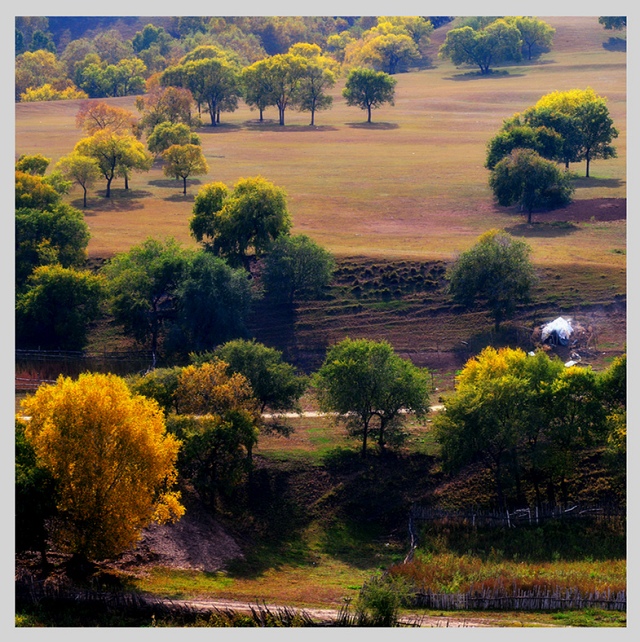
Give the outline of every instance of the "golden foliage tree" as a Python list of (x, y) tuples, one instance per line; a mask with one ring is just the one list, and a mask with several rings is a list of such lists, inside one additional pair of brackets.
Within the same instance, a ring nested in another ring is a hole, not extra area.
[(117, 555), (137, 542), (141, 530), (152, 522), (163, 523), (177, 521), (184, 513), (179, 492), (172, 490), (177, 476), (175, 466), (180, 443), (174, 436), (166, 432), (163, 414), (156, 402), (131, 393), (123, 379), (111, 374), (84, 373), (74, 380), (60, 376), (55, 384), (43, 386), (21, 403), (22, 413), (30, 418), (25, 427), (25, 436), (34, 448), (38, 465), (49, 471), (56, 482), (59, 492), (57, 507), (60, 517), (53, 534), (60, 547), (85, 559), (103, 559)]

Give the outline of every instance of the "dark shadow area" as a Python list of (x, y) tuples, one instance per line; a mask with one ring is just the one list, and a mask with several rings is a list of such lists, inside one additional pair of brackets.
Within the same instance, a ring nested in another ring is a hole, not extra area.
[(499, 79), (507, 77), (517, 77), (524, 76), (524, 73), (514, 73), (504, 70), (498, 71), (491, 71), (487, 74), (482, 74), (478, 71), (473, 71), (454, 75), (446, 77), (443, 79), (457, 81), (466, 81), (484, 79)]
[(287, 125), (281, 126), (275, 121), (264, 121), (261, 123), (258, 121), (245, 121), (245, 127), (250, 130), (257, 131), (290, 132), (304, 132), (327, 131), (337, 131), (337, 128), (333, 126), (315, 125)]
[(110, 198), (106, 198), (103, 193), (99, 196), (92, 196), (87, 198), (87, 208), (82, 208), (82, 199), (78, 199), (79, 208), (87, 216), (95, 215), (96, 211), (102, 212), (109, 211), (126, 211), (140, 209), (143, 207), (139, 200), (145, 198), (152, 197), (151, 192), (144, 190), (130, 190), (119, 189), (115, 190), (112, 188)]
[[(185, 196), (180, 190), (180, 193), (169, 196), (163, 198), (164, 201), (171, 202), (193, 202), (195, 197), (194, 194), (190, 194), (189, 191)], [(189, 186), (186, 188), (189, 189)]]
[[(578, 228), (573, 224), (569, 222), (558, 221), (550, 222), (534, 222), (530, 225), (526, 223), (518, 224), (505, 228), (506, 232), (514, 236), (519, 236), (529, 238), (553, 238), (567, 236), (575, 232)], [(544, 217), (544, 214), (539, 215)]]
[(603, 48), (609, 51), (615, 51), (626, 52), (627, 48), (627, 40), (619, 37), (610, 37), (607, 41), (602, 44)]
[(207, 125), (202, 127), (197, 130), (197, 135), (204, 135), (222, 133), (228, 133), (240, 130), (242, 127), (236, 124), (222, 122), (215, 126)]
[(168, 188), (174, 188), (178, 185), (182, 187), (181, 179), (157, 179), (155, 180), (149, 180), (148, 184), (155, 187)]
[(392, 130), (400, 128), (397, 123), (381, 122), (374, 122), (370, 123), (364, 122), (353, 122), (349, 123), (344, 123), (348, 126), (352, 128), (368, 129), (379, 130)]
[(585, 187), (598, 187), (615, 188), (623, 186), (626, 182), (620, 179), (608, 178), (598, 178), (592, 177), (578, 176), (571, 179), (576, 188)]

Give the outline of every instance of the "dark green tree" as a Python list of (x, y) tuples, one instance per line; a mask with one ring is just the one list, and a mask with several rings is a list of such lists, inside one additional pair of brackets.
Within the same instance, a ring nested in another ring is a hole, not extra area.
[(379, 450), (383, 453), (387, 443), (400, 443), (403, 438), (403, 424), (408, 412), (422, 418), (429, 410), (429, 378), (427, 369), (415, 367), (409, 360), (399, 357), (388, 342), (347, 338), (329, 349), (323, 364), (314, 376), (313, 381), (320, 407), (323, 411), (339, 413), (339, 421), (345, 422), (348, 432), (362, 439), (362, 457), (366, 457), (369, 436), (376, 438)]
[(343, 95), (346, 99), (348, 105), (355, 106), (367, 111), (368, 117), (366, 122), (371, 123), (371, 111), (387, 103), (393, 105), (397, 80), (384, 72), (361, 68), (351, 69), (343, 90)]
[(529, 259), (531, 249), (524, 241), (516, 239), (504, 231), (493, 229), (481, 235), (473, 247), (461, 254), (449, 271), (449, 291), (455, 302), (470, 308), (478, 301), (489, 310), (495, 322), (495, 329), (499, 331), (500, 323), (514, 313), (517, 303), (528, 301), (535, 278), (534, 268)]
[(150, 152), (156, 154), (160, 154), (173, 145), (201, 145), (200, 137), (185, 124), (180, 122), (163, 121), (157, 124), (147, 138), (147, 146)]
[(272, 300), (286, 303), (291, 306), (297, 300), (307, 299), (318, 297), (330, 283), (335, 269), (335, 261), (332, 255), (309, 237), (303, 234), (290, 236), (285, 235), (276, 239), (266, 256), (264, 268), (261, 278), (267, 294)]
[(626, 16), (615, 17), (609, 16), (603, 16), (599, 17), (598, 22), (603, 25), (604, 28), (608, 30), (619, 30), (626, 29), (626, 23), (627, 19)]
[(38, 266), (58, 263), (63, 267), (81, 267), (86, 259), (86, 249), (90, 236), (89, 230), (81, 211), (65, 204), (59, 204), (50, 211), (24, 208), (17, 210), (15, 216), (15, 266), (16, 288), (19, 292), (24, 286), (28, 277)]
[(160, 368), (153, 369), (143, 374), (133, 375), (126, 379), (127, 384), (132, 393), (144, 396), (155, 400), (167, 416), (172, 412), (179, 413), (179, 408), (176, 396), (178, 385), (179, 376), (182, 370), (180, 366)]
[(105, 295), (105, 286), (102, 277), (86, 271), (80, 271), (58, 265), (44, 265), (35, 269), (28, 279), (25, 290), (16, 297), (16, 343), (21, 347), (36, 347), (46, 349), (81, 350), (86, 346), (90, 324), (99, 318), (101, 311), (101, 303)]
[(570, 176), (559, 168), (554, 162), (544, 159), (532, 149), (515, 149), (496, 164), (489, 178), (489, 184), (499, 205), (504, 206), (518, 205), (521, 209), (527, 212), (527, 222), (531, 224), (533, 210), (538, 208), (547, 209), (564, 206), (571, 202), (574, 189), (570, 181)]

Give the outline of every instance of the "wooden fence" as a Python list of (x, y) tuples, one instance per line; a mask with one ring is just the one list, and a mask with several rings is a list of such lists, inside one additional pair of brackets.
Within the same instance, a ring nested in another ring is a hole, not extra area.
[(572, 610), (590, 608), (617, 611), (626, 611), (626, 591), (615, 592), (607, 591), (582, 594), (576, 589), (558, 589), (538, 588), (531, 590), (519, 590), (511, 594), (503, 587), (489, 588), (483, 587), (478, 590), (473, 590), (466, 593), (445, 594), (428, 591), (416, 593), (414, 606), (432, 609), (453, 610), (507, 610), (511, 611), (532, 610)]

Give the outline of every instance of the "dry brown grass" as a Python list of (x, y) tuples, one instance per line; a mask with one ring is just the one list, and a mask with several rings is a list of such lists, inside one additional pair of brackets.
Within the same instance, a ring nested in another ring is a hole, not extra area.
[[(224, 114), (221, 128), (204, 127), (200, 132), (211, 173), (189, 184), (187, 197), (181, 196), (179, 182), (165, 179), (158, 164), (148, 173), (134, 176), (128, 194), (117, 185), (112, 200), (104, 200), (102, 184), (91, 196), (87, 217), (92, 234), (90, 256), (109, 256), (151, 236), (172, 236), (191, 244), (187, 225), (194, 195), (201, 184), (216, 179), (231, 185), (241, 177), (261, 174), (287, 190), (296, 232), (305, 232), (336, 254), (449, 259), (466, 248), (487, 228), (513, 226), (514, 213), (494, 206), (487, 183), (487, 170), (483, 167), (485, 147), (505, 118), (535, 103), (540, 96), (551, 91), (590, 86), (609, 98), (609, 108), (621, 135), (616, 142), (619, 158), (592, 164), (594, 180), (579, 182), (576, 199), (626, 196), (626, 54), (602, 48), (607, 35), (594, 17), (546, 19), (557, 29), (555, 49), (533, 65), (508, 67), (508, 74), (485, 78), (467, 75), (468, 69), (456, 69), (448, 62), (437, 61), (434, 69), (398, 75), (396, 105), (375, 111), (371, 127), (364, 123), (364, 112), (346, 105), (340, 95), (343, 80), (334, 88), (334, 108), (317, 116), (318, 127), (308, 127), (308, 114), (287, 111), (287, 124), (283, 129), (269, 120), (261, 125), (256, 122), (256, 114), (243, 105), (233, 114)], [(43, 153), (54, 160), (69, 152), (81, 135), (74, 123), (78, 102), (17, 104), (16, 108), (16, 153)], [(610, 223), (596, 229), (580, 226), (568, 245), (564, 237), (529, 237), (536, 263), (612, 263), (611, 246), (625, 246), (626, 225)], [(111, 100), (133, 110), (133, 97)], [(70, 194), (74, 204), (81, 205), (79, 189)], [(275, 111), (267, 110), (267, 119), (274, 119)], [(572, 169), (585, 173), (579, 163)]]

